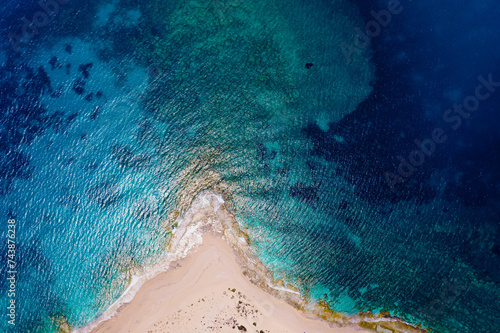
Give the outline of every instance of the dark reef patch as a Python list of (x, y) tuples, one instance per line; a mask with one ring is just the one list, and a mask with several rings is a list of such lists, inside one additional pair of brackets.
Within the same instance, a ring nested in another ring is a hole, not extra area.
[(47, 116), (47, 109), (38, 101), (43, 95), (53, 93), (51, 82), (46, 71), (41, 67), (35, 70), (19, 59), (9, 55), (4, 65), (0, 67), (0, 105), (1, 115), (0, 121), (1, 125), (0, 136), (0, 195), (9, 194), (14, 178), (27, 179), (31, 176), (30, 158), (20, 149), (23, 144), (29, 145), (35, 137), (41, 134), (54, 123), (59, 115)]
[(291, 186), (289, 192), (291, 196), (300, 200), (306, 203), (312, 207), (316, 209), (316, 205), (320, 198), (318, 194), (318, 190), (316, 186), (308, 186), (304, 183), (298, 182)]
[(83, 79), (79, 78), (74, 82), (74, 83), (72, 87), (73, 90), (76, 94), (81, 95), (85, 92), (85, 90), (84, 88), (86, 83)]
[(87, 63), (85, 64), (81, 64), (78, 69), (81, 73), (84, 79), (88, 79), (90, 77), (90, 73), (89, 70), (93, 67), (93, 63)]
[(92, 202), (103, 208), (106, 208), (111, 206), (118, 202), (121, 196), (120, 192), (117, 186), (113, 183), (108, 181), (104, 181), (87, 189), (86, 194)]
[(53, 56), (49, 61), (48, 63), (51, 65), (51, 70), (59, 69), (62, 68), (62, 65), (58, 60), (57, 56)]
[(130, 149), (125, 146), (116, 144), (111, 149), (112, 155), (112, 159), (116, 161), (119, 165), (132, 168), (141, 170), (146, 169), (152, 164), (152, 158), (147, 154), (142, 153), (140, 154), (133, 153)]

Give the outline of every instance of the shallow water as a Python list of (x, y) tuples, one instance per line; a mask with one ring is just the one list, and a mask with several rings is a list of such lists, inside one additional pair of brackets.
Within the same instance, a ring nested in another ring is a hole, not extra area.
[[(54, 331), (64, 326), (81, 327), (105, 311), (126, 290), (132, 268), (151, 266), (163, 256), (172, 230), (197, 193), (210, 188), (224, 195), (240, 226), (247, 230), (255, 253), (275, 274), (300, 288), (309, 298), (326, 300), (333, 310), (351, 314), (362, 311), (386, 311), (439, 332), (496, 332), (499, 328), (499, 195), (497, 107), (500, 95), (492, 94), (457, 131), (448, 130), (449, 140), (393, 192), (387, 184), (385, 172), (397, 172), (399, 155), (406, 157), (415, 148), (414, 139), (425, 140), (436, 126), (442, 126), (442, 112), (474, 92), (478, 76), (500, 78), (495, 15), (500, 9), (492, 0), (482, 5), (446, 1), (441, 4), (401, 2), (403, 10), (348, 63), (341, 47), (354, 39), (354, 29), (373, 19), (369, 11), (384, 8), (387, 4), (364, 1), (346, 1), (275, 4), (264, 1), (143, 1), (76, 1), (60, 6), (54, 18), (15, 53), (6, 39), (0, 56), (2, 123), (0, 209), (5, 221), (1, 235), (7, 235), (8, 218), (16, 220), (16, 327), (0, 321), (2, 331)], [(3, 6), (2, 35), (21, 30), (23, 14), (30, 19), (40, 8), (9, 3)], [(12, 298), (2, 292), (1, 303), (4, 310)], [(3, 261), (8, 262), (8, 243), (3, 243)], [(2, 278), (0, 288), (9, 290), (9, 282)]]

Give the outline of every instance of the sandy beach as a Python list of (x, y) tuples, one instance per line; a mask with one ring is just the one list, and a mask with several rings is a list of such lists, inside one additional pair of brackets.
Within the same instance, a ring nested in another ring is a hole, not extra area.
[(270, 295), (249, 281), (242, 269), (233, 250), (220, 236), (213, 233), (204, 233), (203, 244), (169, 271), (161, 274), (143, 285), (132, 301), (122, 307), (114, 317), (98, 325), (94, 332), (233, 332), (237, 331), (260, 332), (327, 332), (350, 333), (361, 332), (353, 328), (335, 328), (321, 320), (308, 318), (298, 310), (285, 302)]
[(76, 331), (79, 332), (168, 332), (176, 333), (193, 332), (238, 332), (277, 333), (330, 332), (334, 333), (379, 332), (386, 333), (409, 332), (422, 332), (394, 318), (369, 315), (349, 317), (326, 310), (321, 305), (309, 302), (292, 286), (273, 280), (269, 271), (251, 252), (246, 235), (238, 228), (231, 213), (227, 209), (221, 196), (211, 192), (206, 192), (196, 198), (186, 213), (179, 219), (170, 242), (168, 255), (153, 273), (140, 276), (139, 283), (131, 286), (117, 303), (93, 323)]

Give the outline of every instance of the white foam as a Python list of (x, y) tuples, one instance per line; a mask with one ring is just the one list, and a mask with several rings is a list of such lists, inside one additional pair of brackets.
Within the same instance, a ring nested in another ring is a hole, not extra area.
[(157, 264), (147, 268), (139, 268), (140, 272), (131, 272), (130, 283), (119, 299), (115, 302), (98, 318), (88, 325), (75, 329), (74, 332), (81, 333), (91, 332), (98, 324), (114, 316), (122, 305), (130, 302), (144, 283), (163, 272), (167, 271), (172, 263), (184, 258), (195, 248), (202, 244), (203, 240), (202, 238), (203, 228), (209, 225), (213, 230), (222, 231), (222, 221), (209, 219), (204, 219), (193, 222), (193, 217), (202, 209), (208, 206), (211, 206), (218, 211), (220, 207), (225, 202), (221, 196), (209, 191), (200, 194), (193, 202), (189, 210), (181, 217), (177, 221), (177, 227), (172, 233), (172, 238), (170, 242), (170, 247), (171, 251), (165, 252), (164, 255)]
[[(211, 191), (204, 191), (194, 200), (189, 209), (185, 214), (178, 218), (176, 222), (178, 226), (172, 233), (172, 238), (170, 242), (170, 251), (166, 251), (158, 263), (150, 267), (135, 269), (140, 271), (130, 272), (131, 275), (129, 285), (118, 300), (111, 305), (101, 316), (88, 325), (74, 330), (73, 332), (83, 333), (90, 332), (102, 322), (107, 320), (115, 315), (120, 307), (125, 304), (130, 302), (144, 283), (163, 272), (167, 271), (171, 264), (185, 257), (194, 249), (203, 243), (202, 235), (207, 226), (217, 232), (228, 231), (232, 234), (234, 240), (241, 243), (244, 249), (247, 244), (245, 238), (238, 235), (237, 230), (236, 232), (226, 219), (222, 218), (217, 214), (216, 218), (212, 218), (207, 215), (202, 215), (204, 218), (199, 218), (202, 210), (208, 206), (211, 206), (214, 212), (218, 211), (224, 203), (223, 197)], [(272, 289), (278, 291), (279, 297), (286, 300), (291, 294), (293, 299), (303, 298), (300, 292), (286, 286), (276, 285), (270, 276), (266, 275), (264, 278), (266, 286)], [(377, 317), (371, 318), (357, 314), (357, 315), (345, 317), (340, 321), (344, 324), (355, 324), (362, 321), (376, 323), (376, 322), (401, 321), (396, 318)], [(257, 263), (250, 256), (245, 258), (253, 264)], [(311, 308), (314, 304), (306, 301), (307, 308)]]
[(296, 295), (301, 295), (300, 293), (294, 290), (284, 287), (279, 286), (275, 286), (270, 283), (269, 282), (269, 286), (273, 289), (287, 293), (298, 294)]

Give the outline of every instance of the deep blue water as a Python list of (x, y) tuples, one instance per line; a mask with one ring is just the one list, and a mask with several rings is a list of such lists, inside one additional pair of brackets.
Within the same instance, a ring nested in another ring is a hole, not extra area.
[[(9, 325), (6, 311), (0, 324), (3, 331), (55, 331), (67, 323), (72, 327), (84, 326), (108, 308), (126, 288), (129, 268), (150, 265), (162, 254), (177, 212), (183, 213), (195, 193), (214, 187), (232, 199), (228, 203), (241, 226), (247, 229), (255, 252), (277, 277), (293, 282), (311, 298), (327, 300), (333, 310), (345, 312), (385, 311), (438, 332), (498, 332), (500, 328), (500, 200), (500, 138), (498, 110), (500, 103), (500, 43), (499, 26), (500, 4), (494, 1), (400, 1), (398, 13), (362, 48), (363, 37), (356, 42), (354, 29), (374, 20), (371, 11), (379, 12), (389, 6), (383, 1), (288, 2), (282, 5), (268, 2), (216, 1), (201, 4), (154, 1), (73, 1), (60, 7), (52, 19), (14, 53), (8, 34), (21, 32), (23, 15), (30, 19), (40, 9), (35, 2), (22, 5), (14, 1), (2, 4), (0, 68), (0, 202), (2, 239), (7, 239), (9, 219), (16, 221), (16, 327)], [(8, 241), (2, 243), (1, 309), (9, 303)], [(481, 90), (484, 97), (472, 111), (452, 112), (487, 81), (491, 83)], [(428, 142), (437, 127), (446, 142), (426, 145), (434, 153), (412, 153), (420, 146), (413, 141)], [(358, 47), (349, 62), (345, 57), (345, 47)]]

